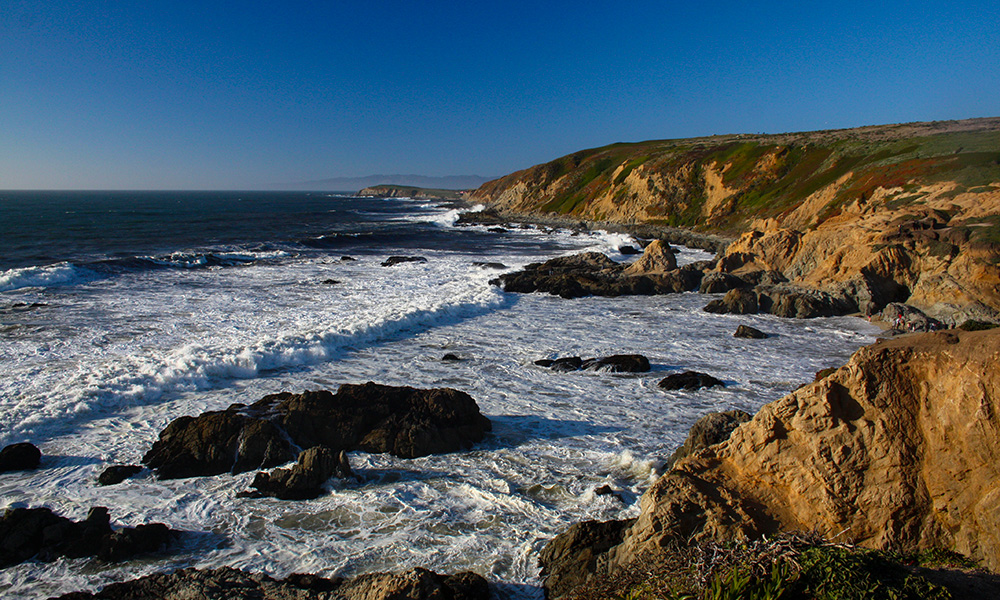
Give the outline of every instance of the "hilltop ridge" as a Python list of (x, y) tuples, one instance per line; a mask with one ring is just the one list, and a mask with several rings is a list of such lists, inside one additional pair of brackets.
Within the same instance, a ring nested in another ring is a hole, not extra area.
[(874, 126), (840, 130), (760, 135), (730, 135), (616, 144), (577, 152), (483, 184), (470, 198), (506, 216), (565, 217), (618, 224), (664, 225), (737, 238), (724, 252), (716, 270), (737, 273), (774, 269), (795, 283), (822, 289), (864, 279), (866, 285), (893, 291), (886, 297), (911, 304), (938, 316), (959, 311), (982, 318), (1000, 319), (1000, 117), (966, 120)]

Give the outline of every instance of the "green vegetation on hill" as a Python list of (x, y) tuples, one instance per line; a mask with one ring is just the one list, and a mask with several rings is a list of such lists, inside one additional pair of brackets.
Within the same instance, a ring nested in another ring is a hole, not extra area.
[(403, 197), (423, 199), (462, 200), (465, 195), (465, 191), (457, 190), (432, 189), (398, 185), (388, 185), (383, 185), (373, 186), (360, 190), (357, 195), (368, 197), (386, 197), (399, 198)]
[[(877, 188), (902, 190), (894, 200), (903, 204), (921, 201), (914, 192), (921, 186), (947, 181), (957, 184), (952, 193), (992, 191), (991, 185), (1000, 181), (1000, 119), (980, 119), (967, 121), (900, 125), (807, 133), (752, 136), (717, 136), (697, 139), (618, 143), (575, 153), (489, 183), (474, 193), (477, 198), (492, 200), (517, 183), (527, 184), (520, 210), (600, 219), (607, 213), (594, 205), (609, 198), (616, 205), (643, 200), (648, 222), (726, 232), (742, 231), (750, 219), (778, 217), (791, 211), (811, 195), (845, 178), (820, 214), (820, 221), (836, 214), (846, 202), (868, 199)], [(709, 195), (705, 172), (710, 169), (720, 174), (728, 195), (724, 206), (705, 210)], [(644, 182), (645, 190), (626, 180), (636, 172)]]

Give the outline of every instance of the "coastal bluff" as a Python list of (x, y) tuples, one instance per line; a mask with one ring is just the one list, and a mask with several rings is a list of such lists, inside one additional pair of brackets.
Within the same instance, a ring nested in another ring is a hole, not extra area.
[(556, 537), (541, 554), (548, 597), (586, 595), (587, 587), (637, 565), (655, 563), (679, 547), (694, 543), (745, 540), (780, 532), (813, 532), (830, 540), (857, 544), (868, 548), (901, 550), (948, 549), (969, 557), (995, 572), (1000, 568), (1000, 370), (1000, 329), (970, 332), (958, 330), (908, 335), (879, 341), (856, 352), (846, 364), (825, 377), (763, 407), (751, 420), (737, 427), (727, 440), (681, 459), (643, 495), (637, 520), (578, 524)]
[(714, 268), (725, 273), (777, 272), (789, 283), (835, 296), (850, 295), (871, 298), (875, 313), (891, 302), (905, 302), (942, 321), (957, 324), (970, 318), (1000, 322), (1000, 117), (771, 135), (731, 135), (617, 144), (578, 152), (488, 182), (472, 193), (469, 199), (510, 220), (578, 219), (593, 226), (667, 227), (733, 239)]
[(444, 189), (435, 189), (398, 185), (377, 185), (363, 188), (355, 194), (360, 197), (393, 198), (406, 198), (436, 200), (449, 200), (453, 201), (467, 199), (468, 191)]

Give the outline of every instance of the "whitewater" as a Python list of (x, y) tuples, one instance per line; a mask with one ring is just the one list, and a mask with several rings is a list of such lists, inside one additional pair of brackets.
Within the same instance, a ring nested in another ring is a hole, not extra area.
[[(67, 233), (65, 198), (48, 222), (6, 231), (0, 285), (0, 446), (28, 440), (43, 450), (38, 471), (0, 474), (0, 507), (48, 507), (63, 516), (82, 520), (91, 506), (108, 506), (114, 527), (159, 521), (183, 533), (170, 551), (114, 565), (87, 559), (30, 562), (0, 570), (0, 595), (6, 598), (41, 598), (178, 568), (231, 566), (282, 577), (297, 571), (335, 577), (420, 566), (441, 572), (475, 571), (488, 578), (499, 598), (542, 598), (536, 555), (548, 540), (576, 520), (636, 517), (639, 498), (696, 419), (708, 411), (738, 408), (750, 412), (813, 379), (816, 370), (841, 365), (854, 350), (873, 341), (878, 331), (862, 319), (846, 317), (803, 320), (712, 314), (700, 310), (713, 296), (692, 293), (650, 297), (560, 299), (552, 296), (506, 294), (488, 282), (498, 274), (555, 256), (595, 249), (624, 262), (619, 246), (639, 243), (625, 235), (523, 227), (500, 230), (455, 226), (457, 207), (408, 199), (359, 199), (332, 195), (174, 196), (162, 194), (94, 200), (106, 203), (76, 233)], [(283, 391), (298, 392), (366, 382), (419, 387), (450, 387), (469, 393), (493, 424), (493, 433), (469, 451), (412, 460), (352, 451), (348, 456), (360, 481), (330, 480), (328, 494), (306, 501), (240, 498), (255, 473), (158, 481), (148, 470), (118, 485), (99, 487), (95, 479), (110, 464), (137, 464), (169, 421)], [(593, 357), (635, 352), (649, 357), (653, 370), (644, 374), (555, 373), (533, 364), (538, 359), (565, 356)], [(726, 388), (665, 392), (655, 385), (668, 373), (699, 370), (726, 381)], [(32, 218), (23, 198), (0, 198), (5, 220)], [(731, 333), (743, 323), (771, 334), (767, 340), (736, 339)], [(109, 217), (119, 228), (100, 241), (86, 227), (103, 227)], [(681, 249), (681, 264), (711, 257), (701, 250)], [(426, 261), (380, 266), (389, 256), (422, 256)], [(605, 484), (618, 494), (595, 494)]]

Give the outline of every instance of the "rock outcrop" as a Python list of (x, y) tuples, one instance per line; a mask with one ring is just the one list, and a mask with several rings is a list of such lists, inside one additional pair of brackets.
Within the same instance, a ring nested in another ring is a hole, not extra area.
[(315, 446), (300, 453), (296, 464), (290, 468), (279, 468), (269, 473), (258, 472), (251, 484), (255, 491), (239, 494), (243, 496), (271, 496), (286, 500), (314, 499), (323, 493), (322, 485), (332, 477), (344, 479), (353, 476), (346, 453), (342, 449), (338, 454), (324, 446)]
[[(643, 495), (639, 517), (617, 543), (594, 560), (586, 576), (605, 575), (678, 544), (701, 541), (724, 541), (782, 531), (814, 531), (830, 539), (848, 541), (868, 547), (907, 550), (947, 548), (968, 556), (994, 571), (1000, 569), (1000, 370), (1000, 329), (974, 332), (952, 331), (902, 336), (858, 350), (845, 367), (762, 408), (754, 418), (736, 429), (727, 440), (681, 460)], [(550, 576), (564, 581), (569, 575), (551, 571)]]
[(669, 375), (661, 380), (658, 385), (661, 389), (670, 390), (687, 390), (691, 391), (706, 387), (725, 386), (724, 382), (710, 375), (704, 373), (693, 371), (686, 371)]
[(330, 579), (304, 574), (294, 574), (282, 580), (276, 580), (264, 574), (250, 573), (229, 567), (208, 570), (184, 569), (169, 573), (158, 573), (133, 580), (109, 585), (97, 593), (75, 592), (60, 596), (58, 600), (188, 600), (196, 598), (200, 600), (334, 600), (487, 600), (490, 596), (488, 584), (480, 575), (468, 572), (448, 576), (417, 568), (398, 574), (376, 573), (363, 575), (350, 579), (335, 578)]
[(502, 287), (504, 291), (522, 293), (544, 292), (567, 298), (594, 296), (648, 295), (678, 293), (697, 289), (703, 274), (698, 267), (677, 268), (675, 258), (668, 245), (653, 241), (637, 261), (627, 266), (615, 262), (602, 253), (589, 252), (527, 265), (523, 270), (501, 275), (489, 283)]
[(0, 472), (37, 469), (40, 463), (41, 453), (39, 449), (31, 443), (24, 442), (9, 445), (0, 450)]
[(300, 394), (282, 393), (268, 396), (249, 406), (236, 403), (224, 411), (209, 412), (197, 417), (186, 416), (169, 423), (142, 461), (164, 479), (243, 472), (277, 466), (296, 458), (299, 448), (326, 446), (333, 450), (361, 450), (374, 453), (389, 453), (404, 458), (462, 450), (481, 440), (491, 428), (489, 420), (481, 414), (474, 400), (463, 392), (447, 388), (431, 389), (385, 386), (370, 382), (362, 385), (344, 384), (335, 394), (328, 391), (313, 391)]
[(0, 521), (0, 568), (33, 559), (49, 562), (61, 557), (76, 558), (93, 556), (106, 561), (122, 561), (139, 554), (158, 551), (169, 543), (172, 533), (166, 525), (155, 523), (112, 530), (107, 509), (103, 507), (93, 507), (84, 521), (76, 522), (56, 514), (47, 508), (8, 508)]
[(556, 359), (543, 359), (535, 361), (536, 365), (548, 368), (558, 372), (565, 372), (581, 370), (600, 371), (618, 373), (639, 373), (651, 371), (651, 366), (647, 357), (637, 354), (625, 354), (598, 358), (583, 359), (579, 357), (564, 357)]

